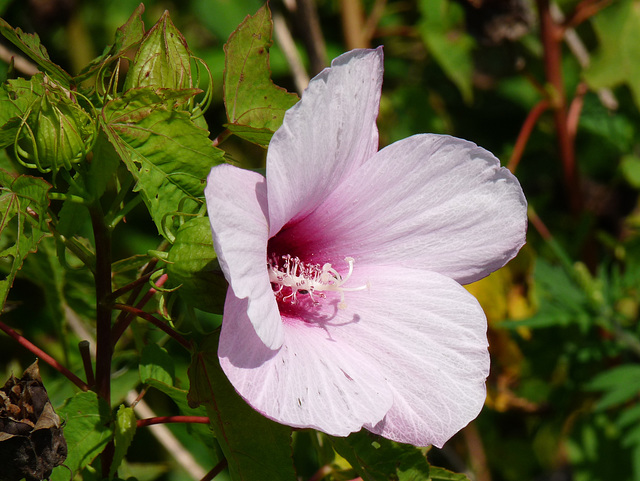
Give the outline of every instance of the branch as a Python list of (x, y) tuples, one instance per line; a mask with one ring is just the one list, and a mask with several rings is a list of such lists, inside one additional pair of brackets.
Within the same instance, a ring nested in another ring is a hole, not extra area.
[(582, 208), (582, 200), (576, 164), (574, 145), (568, 131), (566, 103), (566, 95), (563, 82), (562, 71), (562, 54), (561, 43), (563, 35), (563, 29), (553, 20), (550, 9), (549, 0), (537, 0), (540, 19), (540, 33), (544, 51), (544, 64), (546, 79), (552, 88), (551, 97), (551, 104), (554, 110), (554, 120), (558, 141), (560, 157), (562, 163), (565, 185), (568, 193), (571, 210), (574, 214), (578, 214)]
[(550, 107), (550, 103), (547, 99), (543, 99), (529, 112), (521, 129), (515, 144), (513, 152), (509, 161), (507, 167), (512, 173), (514, 173), (524, 152), (524, 150), (534, 127), (542, 113)]
[(89, 386), (77, 376), (44, 351), (36, 346), (23, 336), (13, 329), (1, 321), (0, 322), (0, 329), (15, 340), (22, 346), (66, 377), (77, 386), (84, 391), (89, 391)]
[(192, 347), (190, 343), (183, 337), (170, 327), (151, 314), (135, 307), (116, 303), (112, 306), (115, 309), (131, 313), (140, 318), (147, 320), (167, 334), (183, 346), (187, 350), (191, 351)]
[(227, 467), (228, 463), (226, 459), (223, 459), (205, 476), (200, 480), (203, 481), (211, 481)]
[(208, 417), (204, 416), (191, 416), (178, 415), (174, 416), (165, 416), (153, 417), (142, 419), (138, 419), (136, 422), (137, 428), (145, 427), (151, 425), (171, 423), (194, 423), (209, 424), (210, 421)]

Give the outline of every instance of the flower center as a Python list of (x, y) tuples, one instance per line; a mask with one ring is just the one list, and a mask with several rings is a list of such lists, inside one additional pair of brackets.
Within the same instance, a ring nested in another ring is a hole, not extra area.
[[(369, 288), (369, 284), (357, 287), (343, 287), (352, 275), (355, 259), (346, 256), (345, 261), (348, 265), (348, 273), (344, 277), (332, 267), (331, 263), (325, 263), (322, 267), (318, 264), (305, 263), (297, 257), (293, 257), (288, 254), (280, 257), (272, 255), (267, 264), (269, 277), (274, 293), (279, 300), (288, 301), (292, 304), (296, 304), (299, 295), (308, 296), (315, 306), (319, 304), (319, 298), (326, 298), (326, 292), (337, 292), (340, 296), (339, 309), (346, 308), (344, 292), (364, 290)], [(279, 258), (283, 265), (280, 266)]]

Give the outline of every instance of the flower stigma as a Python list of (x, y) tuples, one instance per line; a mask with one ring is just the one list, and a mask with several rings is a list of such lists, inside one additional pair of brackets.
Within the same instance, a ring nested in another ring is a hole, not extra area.
[(326, 292), (336, 292), (340, 294), (339, 310), (347, 307), (344, 292), (358, 291), (370, 288), (368, 284), (356, 287), (344, 287), (352, 275), (355, 261), (352, 257), (346, 257), (345, 261), (348, 265), (348, 273), (343, 277), (329, 262), (322, 265), (303, 262), (300, 258), (287, 254), (280, 257), (283, 266), (279, 265), (278, 256), (272, 255), (267, 264), (269, 278), (277, 300), (288, 301), (292, 304), (296, 304), (299, 295), (307, 295), (314, 305), (320, 305), (319, 298), (326, 298)]

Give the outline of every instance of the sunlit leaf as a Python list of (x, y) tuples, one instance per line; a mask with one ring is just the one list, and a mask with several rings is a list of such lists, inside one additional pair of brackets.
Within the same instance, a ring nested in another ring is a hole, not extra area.
[(225, 46), (224, 99), (228, 122), (225, 126), (237, 135), (250, 141), (267, 146), (270, 135), (281, 125), (285, 111), (295, 104), (298, 99), (297, 95), (288, 92), (272, 83), (269, 65), (269, 48), (272, 44), (271, 36), (272, 30), (271, 12), (266, 4), (253, 16), (248, 16), (231, 36)]
[(637, 107), (640, 107), (640, 84), (638, 80), (640, 76), (640, 0), (618, 0), (594, 16), (592, 23), (600, 41), (600, 45), (584, 74), (586, 80), (592, 88), (614, 87), (621, 84), (626, 84), (631, 90)]
[[(113, 431), (110, 422), (111, 418), (110, 409), (106, 402), (98, 397), (93, 391), (79, 393), (69, 400), (57, 411), (60, 417), (65, 421), (64, 434), (68, 448), (68, 454), (65, 465), (75, 473), (77, 473), (88, 464), (101, 452), (112, 437)], [(69, 471), (58, 467), (53, 472), (52, 481), (69, 481)]]
[(110, 470), (110, 476), (114, 476), (126, 454), (133, 440), (136, 430), (136, 417), (133, 408), (121, 405), (117, 412), (115, 425), (114, 440), (114, 452), (112, 464)]
[(171, 107), (185, 102), (198, 91), (194, 89), (177, 91), (154, 91), (148, 88), (130, 90), (122, 98), (106, 103), (102, 113), (102, 127), (109, 140), (137, 182), (134, 190), (139, 191), (160, 233), (165, 236), (172, 215), (182, 213), (189, 214), (196, 213), (203, 205), (202, 197), (207, 175), (212, 167), (223, 161), (223, 152), (213, 147), (206, 131), (198, 127), (192, 122), (188, 113)]
[(191, 386), (188, 399), (191, 405), (205, 404), (215, 434), (227, 460), (232, 480), (252, 481), (277, 480), (281, 481), (296, 480), (296, 475), (293, 467), (291, 443), (291, 429), (267, 419), (255, 411), (243, 401), (226, 378), (219, 364), (217, 354), (218, 334), (207, 337), (193, 357), (189, 372)]

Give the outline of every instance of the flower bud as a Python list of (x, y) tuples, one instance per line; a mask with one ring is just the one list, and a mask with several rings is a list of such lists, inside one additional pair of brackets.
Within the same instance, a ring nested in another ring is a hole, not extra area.
[[(209, 77), (209, 85), (211, 85), (211, 74), (202, 60), (192, 55), (182, 34), (174, 25), (170, 19), (168, 11), (165, 11), (161, 18), (146, 34), (128, 71), (124, 86), (125, 91), (133, 88), (146, 87), (151, 87), (155, 89), (168, 89), (179, 90), (192, 89), (195, 94), (200, 83), (200, 67), (203, 66)], [(198, 104), (192, 100), (188, 102), (187, 107), (192, 113), (200, 115), (207, 108), (211, 98), (210, 88)], [(191, 65), (193, 59), (195, 68), (193, 72)]]
[(17, 160), (27, 167), (36, 168), (42, 172), (56, 172), (62, 168), (70, 170), (74, 164), (80, 162), (92, 148), (96, 135), (96, 128), (92, 118), (75, 100), (72, 94), (59, 87), (47, 84), (45, 79), (44, 94), (36, 98), (22, 116), (18, 131), (15, 149)]

